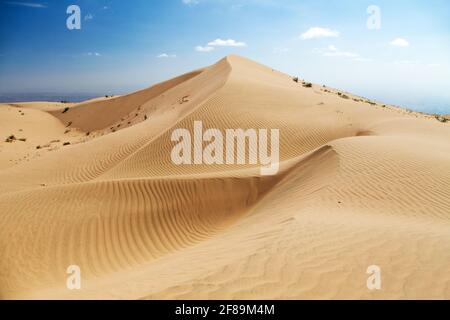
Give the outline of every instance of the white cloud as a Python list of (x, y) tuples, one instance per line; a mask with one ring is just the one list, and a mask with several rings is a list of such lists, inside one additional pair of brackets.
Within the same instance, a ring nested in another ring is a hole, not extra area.
[(233, 39), (229, 39), (225, 40), (219, 38), (215, 40), (210, 42), (206, 45), (204, 46), (200, 46), (200, 45), (195, 47), (195, 51), (200, 52), (209, 52), (213, 51), (218, 47), (245, 47), (248, 45), (244, 42), (240, 42)]
[(96, 52), (87, 52), (86, 54), (82, 54), (86, 56), (91, 56), (100, 57), (101, 55), (100, 53)]
[(210, 46), (204, 46), (206, 47), (200, 46), (196, 46), (195, 49), (198, 52), (210, 52), (214, 50), (215, 50), (215, 48)]
[(27, 2), (9, 1), (8, 1), (4, 3), (6, 3), (6, 4), (22, 6), (26, 7), (37, 8), (47, 8), (47, 6), (43, 4), (39, 3)]
[(390, 45), (398, 47), (408, 47), (410, 45), (408, 41), (406, 39), (402, 38), (397, 38), (390, 42)]
[(174, 58), (178, 57), (174, 54), (171, 54), (164, 53), (160, 54), (156, 57), (159, 58)]
[(244, 42), (239, 42), (235, 40), (231, 39), (225, 40), (219, 38), (215, 40), (208, 43), (208, 46), (215, 47), (215, 46), (232, 47), (244, 47), (248, 45)]
[(299, 37), (303, 40), (307, 40), (319, 38), (335, 37), (339, 37), (340, 33), (339, 31), (318, 27), (313, 27), (309, 29)]

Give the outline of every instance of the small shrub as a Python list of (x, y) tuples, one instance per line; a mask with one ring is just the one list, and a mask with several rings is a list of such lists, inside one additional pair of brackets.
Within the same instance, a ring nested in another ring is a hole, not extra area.
[(438, 115), (435, 116), (436, 120), (437, 120), (442, 123), (446, 123), (448, 120), (448, 119), (442, 116)]
[(349, 97), (347, 95), (343, 94), (342, 93), (341, 98), (345, 99), (349, 99)]
[(17, 139), (22, 142), (26, 142), (28, 140), (25, 138), (19, 138), (21, 139)]
[(308, 88), (312, 88), (312, 83), (305, 83), (304, 82), (303, 87)]
[(11, 143), (17, 140), (17, 138), (13, 135), (11, 135), (5, 139), (5, 142), (10, 143)]
[(299, 78), (297, 77), (293, 77), (293, 81), (297, 83), (299, 82)]
[(63, 112), (63, 114), (69, 111), (69, 107), (67, 107), (63, 110), (62, 114)]
[(64, 145), (62, 146), (68, 146), (72, 144), (70, 142), (66, 142), (62, 144)]

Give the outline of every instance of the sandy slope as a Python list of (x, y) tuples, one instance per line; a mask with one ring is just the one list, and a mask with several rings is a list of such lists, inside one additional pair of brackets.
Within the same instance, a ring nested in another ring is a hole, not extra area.
[[(109, 298), (131, 299), (208, 298), (257, 299), (261, 298), (314, 299), (358, 298), (367, 299), (392, 298), (450, 298), (450, 124), (437, 121), (434, 117), (379, 104), (333, 89), (315, 85), (311, 89), (293, 81), (291, 77), (241, 57), (229, 56), (214, 65), (126, 96), (89, 101), (78, 105), (0, 105), (1, 135), (25, 133), (28, 141), (0, 142), (0, 298)], [(260, 177), (258, 165), (207, 165), (175, 166), (170, 159), (172, 131), (177, 128), (190, 128), (200, 119), (209, 128), (280, 128), (281, 171), (274, 177)], [(68, 265), (79, 265), (82, 271), (82, 291), (70, 291), (65, 287)], [(367, 267), (378, 264), (382, 271), (382, 290), (372, 292), (366, 288)], [(60, 140), (40, 150), (36, 146), (53, 140)]]

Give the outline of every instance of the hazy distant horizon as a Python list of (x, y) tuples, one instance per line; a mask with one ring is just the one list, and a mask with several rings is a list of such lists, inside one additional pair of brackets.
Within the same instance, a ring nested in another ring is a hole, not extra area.
[[(0, 93), (0, 103), (10, 103), (40, 101), (57, 102), (61, 101), (76, 102), (80, 102), (95, 98), (102, 97), (106, 95), (110, 96), (125, 95), (147, 87), (143, 86), (129, 89), (117, 90), (98, 92), (43, 92), (19, 93), (15, 92), (7, 93)], [(427, 96), (416, 98), (398, 96), (394, 96), (387, 94), (380, 94), (365, 92), (357, 92), (360, 90), (354, 90), (335, 87), (342, 90), (382, 103), (393, 105), (407, 109), (425, 113), (446, 115), (450, 114), (450, 99), (442, 99), (442, 100)]]

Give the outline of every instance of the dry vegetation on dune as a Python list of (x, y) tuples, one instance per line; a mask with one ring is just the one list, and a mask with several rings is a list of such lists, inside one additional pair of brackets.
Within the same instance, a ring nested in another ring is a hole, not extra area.
[[(450, 210), (450, 125), (433, 117), (382, 104), (323, 86), (318, 86), (281, 73), (241, 57), (230, 56), (213, 65), (128, 95), (97, 99), (78, 104), (29, 103), (0, 106), (0, 241), (0, 298), (139, 299), (337, 299), (450, 298)], [(192, 129), (194, 121), (202, 121), (205, 127), (223, 130), (230, 128), (280, 129), (280, 171), (275, 176), (261, 177), (258, 165), (175, 165), (171, 160), (171, 133), (178, 128)], [(382, 290), (368, 291), (366, 269), (372, 265), (380, 266), (383, 277)], [(82, 290), (66, 289), (67, 268), (75, 264), (82, 269)]]

